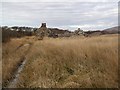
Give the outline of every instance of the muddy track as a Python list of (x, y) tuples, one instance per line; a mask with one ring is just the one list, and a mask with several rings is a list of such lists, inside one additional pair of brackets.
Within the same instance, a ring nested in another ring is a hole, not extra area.
[(21, 48), (25, 46), (28, 46), (28, 48), (23, 56), (20, 58), (20, 62), (18, 63), (17, 68), (14, 72), (13, 76), (12, 77), (9, 81), (9, 82), (6, 87), (9, 88), (16, 88), (16, 85), (18, 81), (18, 78), (25, 65), (27, 60), (26, 61), (26, 56), (30, 50), (30, 49), (32, 45), (32, 43), (27, 43), (29, 44), (23, 44), (19, 46), (16, 50), (19, 50), (17, 49)]

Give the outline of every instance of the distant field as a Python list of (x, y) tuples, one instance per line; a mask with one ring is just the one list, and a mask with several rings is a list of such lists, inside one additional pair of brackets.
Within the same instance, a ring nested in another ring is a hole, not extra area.
[[(19, 39), (12, 39), (10, 42), (3, 44), (3, 80), (4, 86), (9, 83), (9, 79), (14, 76), (12, 76), (21, 59), (20, 58), (24, 56), (25, 56), (27, 61), (25, 65), (25, 66), (20, 74), (16, 87), (28, 87), (35, 88), (33, 87), (47, 88), (93, 88), (97, 87), (104, 88), (108, 87), (109, 88), (113, 88), (118, 86), (118, 75), (117, 77), (118, 71), (118, 37), (117, 33), (112, 35), (105, 35), (89, 37), (81, 37), (59, 38), (46, 38), (43, 40), (37, 40), (33, 38), (35, 37), (26, 37)], [(31, 43), (31, 47), (25, 46), (25, 44), (29, 44), (27, 43)], [(29, 48), (29, 52), (26, 52), (28, 49)]]

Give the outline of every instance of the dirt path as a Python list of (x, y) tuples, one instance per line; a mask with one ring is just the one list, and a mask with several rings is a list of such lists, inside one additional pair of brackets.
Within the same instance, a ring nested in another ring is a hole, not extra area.
[(21, 46), (18, 48), (17, 49), (21, 48), (22, 47), (28, 47), (28, 48), (24, 55), (22, 56), (20, 61), (21, 61), (16, 71), (15, 71), (13, 76), (14, 76), (12, 80), (10, 80), (9, 85), (8, 83), (7, 88), (16, 88), (16, 85), (18, 81), (18, 78), (25, 65), (27, 60), (26, 61), (26, 56), (28, 53), (32, 45), (30, 42), (29, 44), (25, 44)]
[(18, 81), (18, 78), (20, 74), (23, 69), (26, 62), (26, 59), (24, 59), (20, 66), (19, 66), (17, 71), (15, 72), (13, 80), (11, 80), (8, 86), (8, 88), (15, 88)]

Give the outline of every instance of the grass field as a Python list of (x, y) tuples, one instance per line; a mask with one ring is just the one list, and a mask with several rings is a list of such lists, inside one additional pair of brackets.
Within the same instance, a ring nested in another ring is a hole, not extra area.
[(2, 85), (5, 87), (10, 81), (10, 79), (14, 77), (13, 75), (15, 71), (16, 71), (19, 66), (21, 62), (23, 57), (24, 57), (25, 53), (28, 48), (29, 47), (22, 47), (24, 44), (29, 43), (31, 42), (25, 38), (20, 38), (22, 39), (13, 39), (9, 42), (5, 43), (2, 44), (2, 72), (3, 70), (2, 77)]
[(17, 87), (27, 87), (54, 88), (93, 88), (98, 87), (103, 88), (107, 87), (109, 88), (113, 88), (118, 86), (118, 56), (118, 35), (100, 35), (102, 36), (86, 37), (80, 37), (60, 38), (55, 38), (57, 39), (51, 38), (46, 38), (43, 40), (37, 40), (30, 38), (13, 39), (8, 43), (4, 45), (3, 46), (3, 82), (5, 83), (7, 79), (8, 79), (13, 76), (12, 75), (15, 69), (20, 61), (20, 57), (22, 57), (27, 49), (27, 47), (22, 47), (15, 52), (14, 52), (16, 48), (22, 44), (31, 43), (32, 43), (32, 46), (26, 56), (25, 56), (27, 61), (25, 66), (19, 77), (19, 82), (17, 83)]

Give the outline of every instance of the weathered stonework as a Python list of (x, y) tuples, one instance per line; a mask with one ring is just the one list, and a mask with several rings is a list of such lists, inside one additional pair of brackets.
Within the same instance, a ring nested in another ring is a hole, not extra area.
[(39, 40), (42, 40), (44, 38), (42, 37), (48, 36), (48, 30), (46, 26), (46, 23), (42, 23), (41, 27), (36, 31), (36, 35)]
[(75, 32), (75, 35), (84, 35), (84, 31), (79, 28), (77, 29), (79, 30), (75, 30), (74, 34)]
[(41, 40), (45, 37), (51, 37), (55, 38), (60, 37), (69, 37), (75, 35), (84, 35), (84, 31), (79, 28), (77, 29), (79, 30), (76, 30), (73, 32), (66, 30), (64, 30), (56, 28), (48, 28), (46, 27), (46, 23), (42, 23), (41, 27), (37, 30), (36, 31), (36, 36), (38, 40)]

